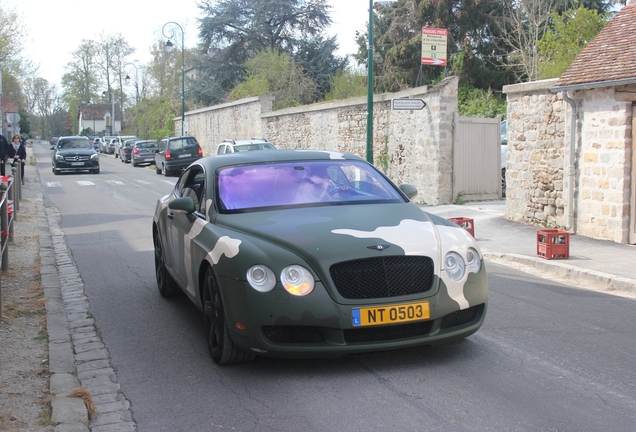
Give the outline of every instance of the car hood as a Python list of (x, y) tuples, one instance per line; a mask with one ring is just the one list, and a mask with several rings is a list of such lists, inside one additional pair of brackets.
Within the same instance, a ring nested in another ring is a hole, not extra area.
[(79, 155), (82, 156), (88, 156), (92, 155), (96, 153), (94, 149), (59, 149), (58, 151), (57, 149), (57, 154), (64, 156), (64, 157), (69, 156)]
[(416, 255), (429, 256), (438, 264), (441, 259), (441, 254), (446, 252), (441, 246), (443, 237), (445, 245), (464, 245), (469, 244), (477, 248), (475, 241), (465, 230), (444, 219), (430, 215), (411, 203), (332, 206), (226, 215), (220, 215), (216, 223), (277, 245), (291, 251), (312, 265), (329, 265), (341, 261), (386, 255)]

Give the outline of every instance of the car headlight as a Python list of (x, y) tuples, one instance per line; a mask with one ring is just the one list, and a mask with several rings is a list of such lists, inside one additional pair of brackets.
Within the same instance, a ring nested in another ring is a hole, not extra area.
[(95, 154), (91, 155), (90, 159), (93, 160), (97, 160), (99, 159), (99, 155), (98, 154)]
[(299, 265), (292, 265), (285, 268), (281, 273), (281, 281), (285, 289), (291, 294), (297, 296), (305, 296), (312, 292), (314, 287), (315, 282), (311, 273), (303, 267)]
[(250, 285), (256, 290), (260, 292), (266, 292), (270, 291), (274, 288), (276, 281), (275, 275), (271, 269), (266, 266), (262, 265), (255, 265), (250, 268), (247, 272), (247, 279)]
[(481, 259), (479, 253), (473, 248), (469, 248), (467, 251), (467, 264), (470, 270), (474, 273), (479, 273), (479, 272), (481, 268)]
[(64, 161), (64, 157), (62, 155), (58, 154), (56, 154), (55, 159), (59, 161)]
[(451, 279), (455, 281), (458, 281), (462, 279), (465, 273), (465, 264), (463, 259), (458, 253), (454, 252), (450, 252), (445, 255), (444, 261), (444, 268)]

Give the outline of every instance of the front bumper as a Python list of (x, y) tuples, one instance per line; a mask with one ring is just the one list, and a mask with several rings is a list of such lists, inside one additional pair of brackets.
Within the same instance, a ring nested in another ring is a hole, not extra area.
[[(256, 293), (247, 283), (221, 278), (220, 283), (230, 330), (234, 344), (243, 350), (270, 357), (337, 357), (350, 354), (389, 350), (446, 343), (464, 338), (476, 332), (484, 322), (487, 308), (488, 287), (486, 273), (483, 267), (481, 272), (470, 276), (465, 288), (470, 305), (467, 309), (460, 310), (458, 304), (449, 297), (443, 282), (438, 280), (436, 287), (426, 294), (407, 298), (375, 299), (371, 305), (386, 305), (428, 301), (430, 306), (430, 318), (426, 320), (379, 326), (355, 327), (351, 321), (352, 308), (370, 306), (366, 302), (358, 304), (339, 304), (334, 302), (321, 284), (317, 283), (315, 290), (308, 297), (292, 297), (281, 288), (275, 288), (271, 293)], [(239, 330), (238, 322), (246, 329)]]

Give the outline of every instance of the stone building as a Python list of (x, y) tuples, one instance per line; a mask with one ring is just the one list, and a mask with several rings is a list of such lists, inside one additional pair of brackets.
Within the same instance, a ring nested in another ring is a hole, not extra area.
[(503, 90), (508, 99), (507, 136), (508, 140), (506, 217), (511, 220), (542, 226), (564, 229), (576, 234), (623, 243), (636, 243), (636, 168), (633, 149), (636, 127), (635, 113), (636, 95), (636, 0), (631, 0), (579, 55), (562, 76), (556, 79), (506, 86)]

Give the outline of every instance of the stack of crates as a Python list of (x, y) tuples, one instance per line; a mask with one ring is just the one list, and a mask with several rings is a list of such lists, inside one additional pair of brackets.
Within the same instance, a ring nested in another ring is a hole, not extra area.
[(475, 237), (474, 230), (474, 224), (473, 219), (462, 217), (458, 217), (454, 218), (449, 218), (448, 220), (454, 223), (467, 230), (471, 235), (471, 236)]

